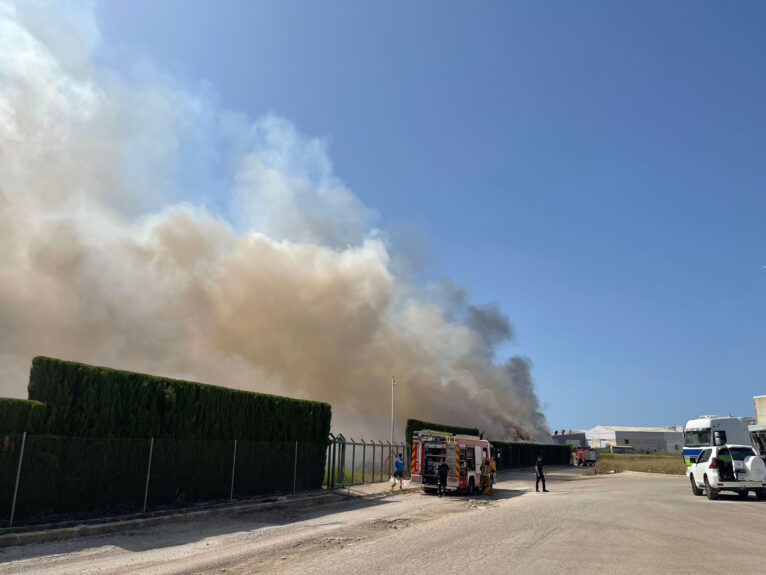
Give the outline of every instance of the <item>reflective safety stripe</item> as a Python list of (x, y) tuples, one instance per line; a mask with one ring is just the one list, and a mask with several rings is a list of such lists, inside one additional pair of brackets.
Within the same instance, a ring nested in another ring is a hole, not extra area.
[(418, 444), (413, 444), (412, 448), (411, 463), (411, 474), (416, 474), (417, 472), (417, 452)]

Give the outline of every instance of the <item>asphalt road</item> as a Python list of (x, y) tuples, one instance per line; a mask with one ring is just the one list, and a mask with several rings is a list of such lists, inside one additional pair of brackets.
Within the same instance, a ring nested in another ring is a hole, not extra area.
[(20, 546), (0, 550), (0, 573), (71, 574), (180, 574), (193, 573), (348, 574), (399, 574), (416, 571), (428, 573), (539, 574), (604, 573), (615, 574), (700, 573), (701, 566), (731, 573), (766, 573), (766, 503), (751, 497), (744, 501), (725, 494), (717, 502), (693, 496), (685, 478), (630, 474), (583, 477), (581, 471), (569, 469), (549, 472), (549, 493), (535, 493), (532, 473), (511, 473), (498, 483), (497, 498), (438, 497), (416, 493), (399, 494), (379, 500), (346, 500), (306, 509), (260, 512), (189, 523), (171, 524), (144, 530), (51, 543)]

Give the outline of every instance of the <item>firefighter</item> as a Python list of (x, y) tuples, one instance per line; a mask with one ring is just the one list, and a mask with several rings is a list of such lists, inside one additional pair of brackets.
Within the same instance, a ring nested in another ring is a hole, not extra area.
[(536, 492), (539, 492), (539, 484), (541, 480), (543, 487), (543, 492), (549, 492), (546, 488), (545, 478), (543, 470), (543, 464), (542, 455), (538, 455), (537, 460), (535, 465), (536, 479)]
[(482, 492), (486, 495), (491, 495), (492, 493), (491, 483), (490, 480), (492, 472), (492, 467), (488, 458), (484, 458), (482, 464), (480, 468), (480, 484)]
[(446, 493), (447, 476), (449, 471), (449, 466), (444, 459), (441, 459), (441, 462), (437, 469), (438, 481), (438, 496), (441, 497)]

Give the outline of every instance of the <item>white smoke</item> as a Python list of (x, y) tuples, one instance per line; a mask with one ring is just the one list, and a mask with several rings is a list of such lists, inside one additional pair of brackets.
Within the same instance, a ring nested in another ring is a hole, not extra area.
[(389, 415), (391, 374), (397, 374), (397, 421), (412, 417), (480, 427), (497, 440), (520, 435), (544, 439), (548, 430), (532, 385), (529, 361), (518, 357), (496, 364), (495, 347), (513, 336), (512, 326), (497, 306), (469, 306), (466, 291), (446, 281), (424, 287), (396, 278), (385, 234), (374, 229), (376, 217), (334, 174), (325, 141), (302, 136), (288, 120), (267, 115), (252, 122), (242, 115), (218, 110), (206, 93), (188, 90), (166, 74), (145, 68), (129, 80), (93, 62), (101, 41), (92, 6), (35, 3), (22, 6), (0, 1), (0, 259), (0, 396), (24, 397), (30, 360), (40, 354), (234, 387), (329, 401), (333, 406), (335, 429), (384, 437)]

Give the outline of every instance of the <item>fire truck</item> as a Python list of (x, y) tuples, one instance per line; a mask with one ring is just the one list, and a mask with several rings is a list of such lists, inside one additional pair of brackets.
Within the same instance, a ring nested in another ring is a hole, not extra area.
[(576, 447), (573, 451), (573, 463), (578, 466), (594, 466), (598, 460), (598, 453), (596, 449), (589, 447)]
[(436, 493), (438, 489), (437, 468), (443, 459), (449, 466), (446, 489), (455, 492), (472, 494), (480, 488), (480, 468), (484, 458), (489, 458), (493, 469), (491, 480), (493, 485), (495, 476), (494, 450), (490, 442), (477, 436), (456, 434), (438, 431), (423, 430), (413, 433), (411, 463), (411, 485), (422, 485), (425, 492)]

